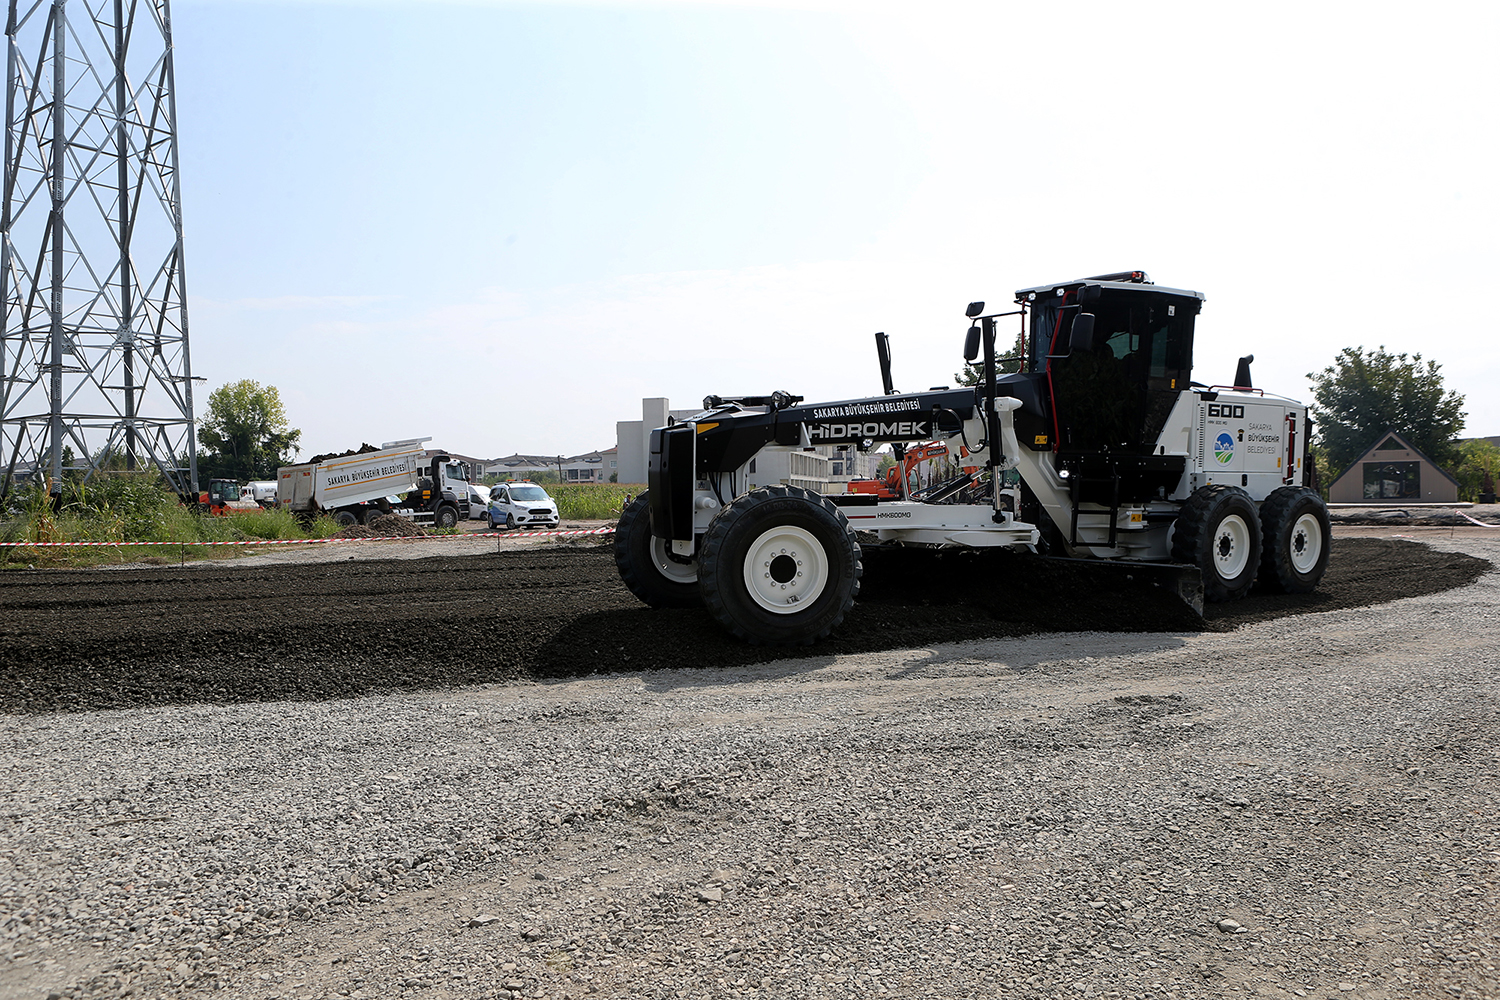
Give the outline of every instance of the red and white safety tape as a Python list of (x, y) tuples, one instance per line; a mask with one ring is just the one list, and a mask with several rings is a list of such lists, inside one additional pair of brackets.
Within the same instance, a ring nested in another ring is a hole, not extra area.
[(490, 534), (484, 537), (503, 538), (595, 535), (614, 533), (617, 529), (614, 524), (594, 529), (574, 529), (522, 532), (514, 532), (510, 531)]
[(275, 540), (207, 541), (168, 542), (154, 541), (122, 542), (0, 542), (0, 547), (52, 548), (61, 547), (117, 547), (167, 546), (176, 547), (295, 545), (362, 542), (406, 542), (508, 538), (600, 535), (616, 532), (614, 525), (593, 529), (576, 529), (533, 532), (512, 532), (501, 535), (471, 533), (451, 535), (392, 536)]
[(168, 546), (175, 547), (267, 545), (281, 545), (314, 544), (331, 541), (348, 541), (354, 539), (295, 539), (291, 540), (210, 541), (164, 542), (160, 541), (110, 542), (33, 542), (29, 541), (9, 542), (0, 542), (0, 547), (54, 548), (63, 547), (127, 547)]

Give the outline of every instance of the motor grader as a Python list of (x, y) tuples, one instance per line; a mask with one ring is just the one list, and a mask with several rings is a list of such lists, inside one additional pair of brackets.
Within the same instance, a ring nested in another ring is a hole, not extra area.
[[(926, 548), (1009, 548), (1160, 572), (1181, 597), (1201, 612), (1204, 601), (1238, 600), (1256, 584), (1285, 593), (1311, 592), (1325, 573), (1330, 551), (1327, 506), (1308, 484), (1310, 428), (1306, 405), (1252, 386), (1249, 357), (1241, 359), (1232, 385), (1208, 385), (1193, 380), (1194, 323), (1205, 299), (1199, 292), (1161, 287), (1137, 270), (1021, 289), (1011, 310), (986, 313), (982, 301), (969, 304), (965, 361), (982, 360), (983, 379), (975, 386), (902, 393), (892, 388), (888, 348), (878, 337), (885, 392), (876, 397), (810, 404), (784, 391), (761, 396), (706, 397), (701, 413), (650, 432), (647, 491), (627, 506), (619, 523), (614, 554), (622, 580), (637, 597), (654, 607), (703, 607), (732, 634), (753, 643), (793, 645), (814, 643), (839, 624), (859, 593), (862, 545)], [(865, 493), (828, 494), (773, 478), (785, 465), (756, 459), (769, 451), (811, 451), (828, 444), (859, 448), (943, 441), (983, 471), (966, 473), (952, 486), (891, 498)], [(997, 374), (996, 325), (1011, 318), (1020, 325), (1022, 356), (1015, 374)]]

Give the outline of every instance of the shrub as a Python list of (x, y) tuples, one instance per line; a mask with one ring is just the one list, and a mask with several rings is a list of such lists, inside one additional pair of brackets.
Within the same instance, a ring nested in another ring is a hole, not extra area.
[(637, 485), (610, 483), (587, 483), (583, 484), (552, 485), (545, 488), (557, 502), (560, 516), (565, 519), (611, 519), (619, 517), (624, 505), (626, 496), (640, 493), (644, 487)]
[[(45, 484), (31, 484), (13, 493), (6, 504), (5, 520), (0, 521), (0, 541), (57, 541), (130, 543), (135, 542), (173, 543), (319, 538), (334, 534), (339, 528), (326, 514), (306, 525), (293, 514), (275, 509), (260, 511), (232, 511), (225, 515), (211, 515), (184, 504), (159, 481), (137, 474), (100, 477), (87, 483), (65, 482), (61, 510), (55, 513)], [(95, 549), (39, 549), (0, 547), (0, 561), (42, 565), (78, 565), (119, 558), (115, 551)], [(182, 552), (185, 557), (225, 556), (236, 552), (226, 548)]]
[(182, 542), (212, 540), (227, 540), (217, 537), (205, 537), (217, 533), (214, 527), (203, 524), (216, 519), (201, 514), (186, 506), (178, 505), (161, 510), (154, 520), (151, 531), (147, 536), (130, 540), (169, 542)]
[(236, 511), (225, 517), (243, 537), (268, 540), (298, 539), (308, 537), (306, 530), (292, 513), (275, 507), (261, 511)]
[(1500, 448), (1483, 439), (1471, 439), (1460, 444), (1460, 460), (1453, 473), (1459, 484), (1459, 500), (1476, 501), (1481, 494), (1494, 490), (1496, 481), (1500, 479)]
[(327, 514), (319, 514), (317, 518), (310, 524), (301, 525), (305, 537), (312, 538), (327, 538), (342, 530), (341, 526), (335, 522), (332, 516)]

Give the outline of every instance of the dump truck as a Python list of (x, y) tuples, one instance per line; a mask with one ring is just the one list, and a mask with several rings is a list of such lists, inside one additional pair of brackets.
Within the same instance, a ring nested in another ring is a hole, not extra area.
[[(1163, 581), (1200, 613), (1204, 602), (1237, 600), (1256, 585), (1288, 594), (1314, 590), (1329, 563), (1328, 509), (1309, 483), (1311, 426), (1306, 405), (1251, 385), (1251, 355), (1241, 358), (1232, 383), (1210, 385), (1193, 380), (1194, 327), (1205, 298), (1200, 292), (1156, 286), (1143, 272), (1133, 270), (1021, 289), (1011, 310), (986, 313), (983, 301), (969, 304), (964, 360), (983, 363), (979, 385), (902, 393), (893, 389), (887, 345), (877, 336), (885, 392), (879, 396), (811, 404), (791, 393), (705, 398), (702, 412), (650, 432), (647, 490), (621, 513), (614, 555), (622, 581), (639, 599), (655, 607), (703, 606), (732, 634), (755, 644), (809, 644), (840, 624), (860, 590), (862, 544), (928, 549), (1001, 547), (1117, 565)], [(829, 494), (768, 478), (781, 463), (754, 461), (766, 449), (815, 451), (819, 445), (904, 446), (919, 442), (945, 442), (972, 470), (917, 495)], [(1022, 341), (1020, 372), (997, 374), (996, 324), (1016, 317)]]
[(380, 449), (332, 457), (320, 462), (281, 467), (278, 471), (276, 502), (280, 508), (301, 515), (329, 514), (342, 526), (368, 522), (385, 514), (394, 514), (437, 527), (452, 528), (469, 517), (468, 466), (443, 454), (425, 460), (427, 438), (384, 443)]

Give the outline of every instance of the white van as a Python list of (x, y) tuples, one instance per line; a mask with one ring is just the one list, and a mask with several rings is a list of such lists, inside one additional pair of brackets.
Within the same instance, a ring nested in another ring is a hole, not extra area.
[(485, 519), (487, 515), (487, 507), (489, 502), (488, 489), (480, 485), (469, 483), (468, 487), (470, 506), (470, 519)]
[(490, 489), (487, 513), (490, 528), (556, 528), (560, 522), (560, 516), (556, 502), (540, 485), (529, 481), (515, 481), (498, 484)]

